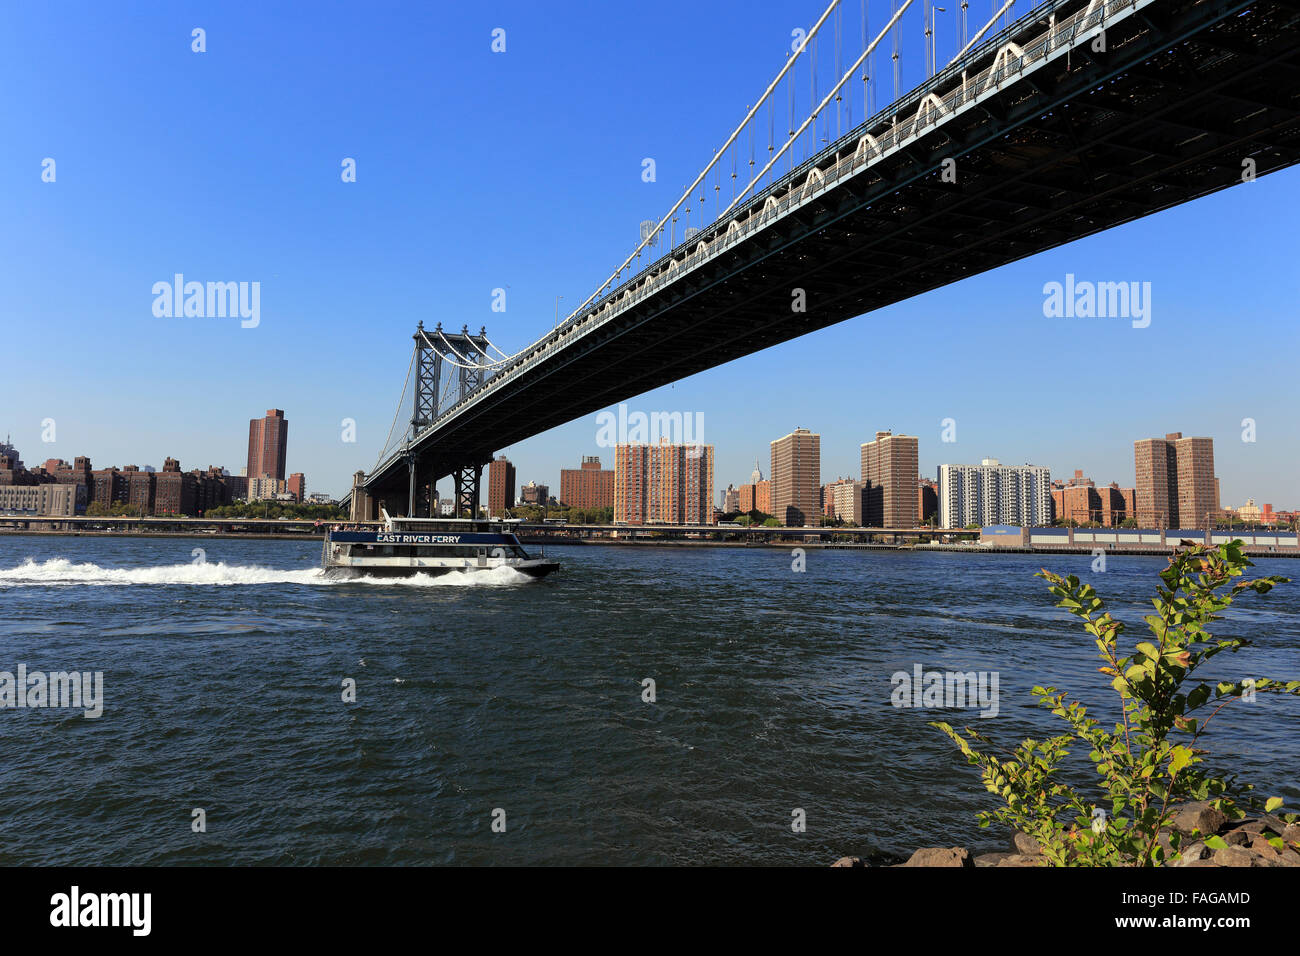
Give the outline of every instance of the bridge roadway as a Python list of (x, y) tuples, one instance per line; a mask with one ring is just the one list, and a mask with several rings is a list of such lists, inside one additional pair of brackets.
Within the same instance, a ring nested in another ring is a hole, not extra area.
[[(523, 351), (477, 390), (437, 416), (427, 428), (364, 477), (366, 518), (381, 501), (393, 513), (406, 511), (410, 453), (421, 488), (458, 468), (486, 463), (496, 450), (658, 386), (933, 289), (1243, 182), (1244, 160), (1261, 176), (1300, 161), (1300, 14), (1293, 0), (1112, 0), (1101, 13), (1100, 0), (1049, 1), (837, 142)], [(1036, 314), (1043, 304), (1037, 286), (1007, 308)], [(805, 290), (807, 312), (792, 311), (793, 290)], [(956, 182), (942, 181), (945, 159), (956, 160)], [(1100, 280), (1129, 280), (1120, 261)], [(1095, 37), (1105, 27), (1105, 52), (1094, 52)]]

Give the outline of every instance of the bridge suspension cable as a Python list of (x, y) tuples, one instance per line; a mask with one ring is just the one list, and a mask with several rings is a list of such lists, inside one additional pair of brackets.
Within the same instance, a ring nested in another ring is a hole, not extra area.
[(651, 243), (654, 238), (661, 235), (666, 224), (670, 224), (678, 211), (688, 204), (696, 187), (703, 183), (718, 162), (735, 141), (786, 76), (842, 0), (833, 0), (786, 62), (759, 99), (701, 172), (666, 214), (607, 280), (571, 312), (570, 317), (580, 313), (615, 283), (622, 273)]

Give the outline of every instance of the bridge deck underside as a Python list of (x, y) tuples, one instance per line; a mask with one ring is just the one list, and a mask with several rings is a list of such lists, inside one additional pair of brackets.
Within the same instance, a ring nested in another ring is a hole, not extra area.
[[(1229, 0), (1218, 4), (1157, 5), (1107, 31), (1107, 52), (1080, 51), (1045, 66), (976, 109), (952, 117), (912, 145), (885, 158), (551, 356), (425, 435), (418, 446), (422, 473), (441, 477), (466, 457), (486, 461), (495, 450), (663, 384), (976, 274), (1243, 182), (1243, 159), (1253, 158), (1259, 176), (1300, 161), (1300, 16), (1290, 3), (1270, 2), (1249, 6)], [(373, 492), (404, 488), (406, 468), (402, 465), (370, 477)], [(956, 159), (956, 183), (943, 182), (940, 164)], [(794, 288), (805, 289), (807, 312), (792, 312)]]

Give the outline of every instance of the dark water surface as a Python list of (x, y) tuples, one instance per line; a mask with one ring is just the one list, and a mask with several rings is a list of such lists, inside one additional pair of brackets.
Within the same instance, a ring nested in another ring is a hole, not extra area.
[[(794, 573), (785, 551), (591, 546), (552, 549), (565, 566), (546, 581), (439, 579), (414, 583), (325, 583), (316, 574), (320, 545), (275, 540), (0, 537), (0, 609), (5, 623), (0, 669), (103, 671), (105, 707), (97, 721), (71, 710), (0, 709), (0, 864), (519, 864), (826, 864), (843, 854), (904, 854), (920, 844), (998, 848), (1003, 837), (975, 826), (974, 813), (993, 806), (975, 773), (928, 720), (969, 723), (1007, 743), (1057, 730), (1054, 719), (1032, 707), (1028, 688), (1049, 682), (1110, 707), (1091, 641), (1054, 603), (1033, 572), (1042, 566), (1089, 576), (1089, 557), (808, 551), (806, 573)], [(1300, 701), (1263, 695), (1222, 715), (1209, 745), (1262, 790), (1300, 803)], [(1251, 637), (1260, 646), (1222, 660), (1212, 677), (1300, 676), (1300, 583), (1243, 599), (1219, 628)], [(891, 707), (891, 674), (920, 663), (927, 669), (999, 672), (999, 716)], [(1137, 638), (1162, 559), (1111, 557), (1106, 573), (1090, 577)], [(1300, 561), (1259, 561), (1256, 571), (1300, 577)], [(208, 832), (191, 832), (192, 809), (206, 810)], [(357, 703), (341, 701), (343, 679), (357, 681)], [(641, 701), (643, 678), (656, 681), (657, 702)], [(807, 833), (790, 830), (795, 808), (806, 811)], [(496, 808), (505, 810), (506, 833), (491, 831)]]

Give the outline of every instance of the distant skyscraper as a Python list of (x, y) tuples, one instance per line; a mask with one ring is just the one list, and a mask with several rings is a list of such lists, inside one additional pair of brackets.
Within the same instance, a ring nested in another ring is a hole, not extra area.
[(286, 477), (287, 423), (282, 410), (269, 409), (264, 418), (250, 420), (247, 475), (250, 479), (266, 477), (282, 480)]
[(1213, 441), (1209, 437), (1184, 438), (1181, 432), (1167, 433), (1164, 439), (1143, 439), (1135, 442), (1136, 515), (1139, 525), (1160, 528), (1203, 528), (1218, 509), (1218, 496), (1214, 471)]
[(801, 428), (771, 443), (771, 514), (785, 526), (807, 526), (817, 522), (820, 511), (820, 435)]
[(490, 516), (497, 517), (503, 516), (506, 510), (514, 506), (515, 501), (516, 467), (503, 455), (491, 461), (489, 468), (488, 508)]
[(875, 440), (861, 445), (861, 475), (866, 487), (866, 510), (864, 521), (867, 526), (891, 528), (912, 528), (918, 525), (917, 504), (917, 489), (919, 442), (916, 436), (894, 435), (889, 431), (877, 431)]
[(621, 444), (615, 450), (614, 520), (632, 525), (656, 523), (679, 524), (710, 524), (714, 522), (712, 499), (714, 475), (714, 448), (710, 445), (661, 445)]
[(530, 482), (523, 486), (520, 493), (521, 504), (544, 507), (548, 504), (549, 488), (546, 484), (539, 484), (534, 481)]
[(939, 523), (942, 528), (964, 528), (973, 524), (983, 527), (999, 524), (1034, 527), (1051, 525), (1052, 502), (1049, 469), (1042, 466), (1001, 466), (997, 459), (984, 459), (981, 465), (939, 465)]

